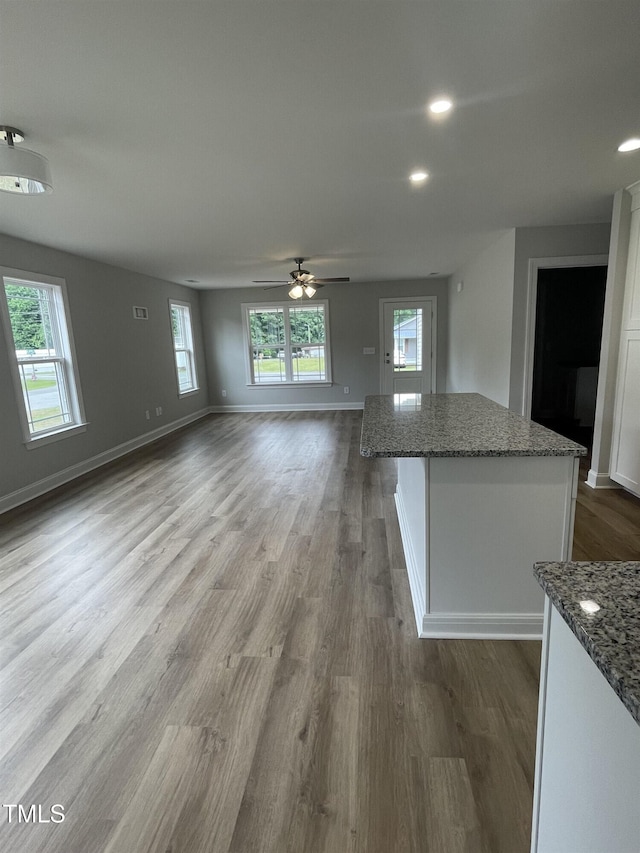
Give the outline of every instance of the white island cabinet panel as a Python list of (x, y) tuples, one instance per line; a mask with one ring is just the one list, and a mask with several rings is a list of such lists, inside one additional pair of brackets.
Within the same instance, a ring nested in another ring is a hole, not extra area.
[(539, 638), (542, 632), (543, 594), (530, 571), (537, 559), (568, 559), (570, 555), (576, 480), (574, 457), (458, 458), (399, 458), (396, 501), (418, 632), (421, 637), (516, 638)]
[(535, 573), (547, 594), (542, 652), (531, 853), (639, 853), (640, 844), (640, 563), (536, 563)]
[(573, 457), (489, 457), (485, 458), (439, 458), (430, 460), (430, 522), (431, 530), (430, 557), (430, 614), (485, 614), (500, 613), (513, 622), (514, 635), (521, 635), (519, 623), (524, 622), (526, 634), (537, 620), (535, 634), (542, 635), (543, 593), (530, 572), (533, 563), (542, 559), (565, 559), (569, 557), (572, 520)]
[(395, 497), (406, 565), (411, 591), (418, 633), (421, 633), (423, 616), (428, 607), (428, 592), (426, 571), (428, 547), (428, 486), (427, 469), (428, 461), (424, 459), (400, 458), (398, 462), (398, 478)]
[(545, 699), (540, 712), (544, 717), (538, 801), (536, 805), (537, 830), (531, 853), (637, 853), (640, 849), (640, 729), (556, 610), (551, 606), (548, 643), (549, 653), (546, 671)]
[(418, 633), (423, 638), (539, 638), (542, 633), (543, 594), (531, 574), (531, 565), (540, 559), (561, 560), (570, 558), (579, 456), (586, 452), (581, 446), (534, 423), (477, 394), (448, 394), (440, 395), (392, 395), (366, 398), (360, 451), (366, 456), (398, 457), (397, 510)]

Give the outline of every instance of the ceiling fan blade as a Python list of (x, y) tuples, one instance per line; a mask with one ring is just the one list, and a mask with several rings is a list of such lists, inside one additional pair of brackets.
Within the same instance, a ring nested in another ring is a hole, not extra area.
[(284, 284), (289, 283), (285, 280), (254, 280), (253, 283), (270, 283), (277, 284), (275, 283)]
[(318, 278), (314, 279), (313, 283), (321, 283), (342, 282), (346, 282), (350, 281), (350, 277), (338, 277), (336, 278)]
[(268, 290), (281, 288), (289, 285), (288, 281), (287, 283), (275, 284), (265, 288), (262, 289), (266, 291)]

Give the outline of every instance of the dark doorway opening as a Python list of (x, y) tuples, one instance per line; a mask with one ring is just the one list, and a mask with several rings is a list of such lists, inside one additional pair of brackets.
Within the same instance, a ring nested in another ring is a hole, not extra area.
[(590, 448), (593, 442), (594, 422), (607, 270), (606, 266), (542, 269), (538, 271), (531, 419)]

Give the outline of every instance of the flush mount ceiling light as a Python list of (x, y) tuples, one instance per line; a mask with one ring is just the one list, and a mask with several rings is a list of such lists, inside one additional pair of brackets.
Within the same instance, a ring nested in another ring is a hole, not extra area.
[(22, 194), (31, 194), (50, 193), (52, 189), (51, 178), (48, 161), (42, 156), (31, 150), (16, 147), (16, 143), (22, 142), (25, 137), (24, 133), (16, 128), (0, 125), (0, 191)]
[(428, 172), (420, 170), (413, 172), (410, 176), (410, 181), (414, 184), (418, 184), (422, 183), (427, 180), (429, 176)]
[(640, 138), (633, 138), (628, 140), (627, 140), (620, 145), (617, 150), (620, 152), (627, 152), (634, 151), (640, 149)]

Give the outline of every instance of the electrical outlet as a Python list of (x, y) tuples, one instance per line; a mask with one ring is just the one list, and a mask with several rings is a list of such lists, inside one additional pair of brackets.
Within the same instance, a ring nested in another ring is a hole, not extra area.
[(162, 408), (163, 407), (159, 406), (155, 408), (156, 416), (158, 416), (158, 417), (162, 415)]
[(346, 385), (344, 387), (344, 394), (350, 394), (350, 386)]
[(145, 410), (145, 416), (147, 420), (150, 420), (150, 412), (149, 410)]
[(221, 396), (224, 397), (228, 396), (227, 395), (227, 392), (224, 388), (221, 392)]

